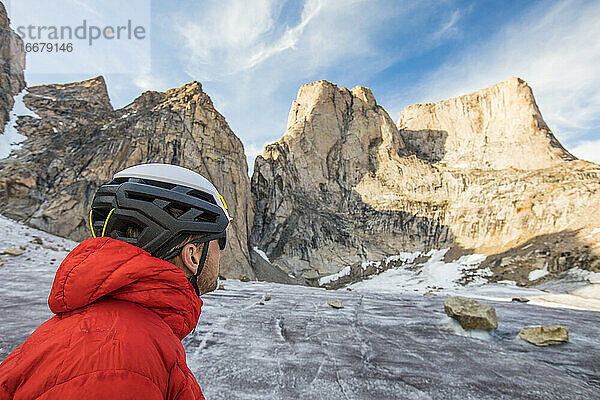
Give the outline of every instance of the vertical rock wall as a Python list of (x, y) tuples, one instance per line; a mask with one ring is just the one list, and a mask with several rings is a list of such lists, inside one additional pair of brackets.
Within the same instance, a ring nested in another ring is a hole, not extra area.
[[(433, 248), (453, 248), (449, 255), (475, 251), (489, 255), (501, 254), (516, 261), (494, 261), (503, 274), (519, 280), (531, 270), (557, 264), (559, 258), (572, 257), (583, 268), (600, 268), (594, 260), (600, 255), (600, 246), (585, 235), (600, 225), (600, 170), (597, 165), (577, 160), (561, 146), (542, 119), (529, 86), (517, 77), (469, 95), (432, 104), (411, 106), (403, 111), (396, 130), (386, 112), (378, 105), (369, 89), (360, 87), (349, 90), (324, 81), (304, 85), (292, 105), (285, 135), (277, 142), (268, 146), (255, 163), (252, 188), (257, 207), (251, 242), (265, 252), (271, 263), (310, 285), (319, 277), (368, 260), (376, 260), (405, 251), (427, 251)], [(511, 256), (511, 251), (543, 235), (545, 239), (537, 241), (517, 259)]]
[(98, 186), (111, 179), (112, 174), (128, 166), (148, 162), (162, 162), (180, 165), (201, 173), (214, 183), (229, 205), (233, 221), (228, 229), (229, 241), (223, 257), (222, 270), (223, 275), (236, 278), (243, 274), (253, 278), (247, 241), (253, 216), (246, 162), (242, 143), (233, 133), (222, 116), (215, 109), (209, 97), (197, 81), (163, 93), (146, 92), (129, 105), (119, 110), (113, 110), (108, 97), (104, 79), (99, 77), (90, 80), (62, 85), (48, 85), (31, 87), (23, 102), (42, 119), (27, 116), (19, 119), (19, 132), (29, 137), (11, 158), (0, 160), (0, 205), (3, 214), (49, 232), (80, 241), (88, 236), (87, 217), (91, 200)]
[(576, 159), (563, 148), (545, 123), (535, 101), (531, 88), (521, 79), (514, 77), (504, 82), (470, 94), (434, 103), (418, 104), (405, 108), (401, 113), (397, 124), (402, 136), (413, 153), (429, 161), (442, 163), (451, 167), (478, 169), (498, 169), (512, 168), (526, 170), (531, 170), (549, 167), (563, 161)]
[(25, 85), (24, 77), (25, 59), (25, 53), (22, 40), (10, 27), (10, 21), (7, 15), (4, 5), (0, 1), (0, 127), (4, 127), (9, 118), (9, 113), (15, 103), (13, 97), (24, 89)]
[[(404, 248), (417, 249), (429, 243), (446, 243), (449, 239), (449, 231), (435, 217), (437, 205), (425, 216), (416, 216), (405, 210), (377, 211), (371, 204), (364, 202), (357, 188), (366, 176), (375, 176), (377, 170), (392, 177), (396, 175), (405, 146), (389, 115), (377, 103), (369, 88), (357, 87), (349, 90), (324, 81), (319, 81), (301, 87), (289, 113), (287, 130), (281, 140), (266, 147), (263, 155), (257, 158), (252, 179), (252, 189), (257, 208), (251, 243), (265, 252), (273, 263), (300, 282), (314, 283), (319, 276), (338, 271), (341, 266), (367, 259), (376, 259)], [(431, 168), (424, 163), (404, 173), (418, 172), (419, 168)]]

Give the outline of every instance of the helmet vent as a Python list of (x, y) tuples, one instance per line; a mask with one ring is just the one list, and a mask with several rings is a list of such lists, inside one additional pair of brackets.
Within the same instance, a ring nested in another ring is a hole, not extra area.
[(169, 190), (173, 189), (177, 185), (166, 182), (157, 181), (153, 180), (145, 179), (141, 179), (140, 182), (141, 183), (153, 186), (158, 187)]
[(194, 189), (188, 192), (187, 195), (215, 204), (216, 204), (214, 197), (210, 194), (203, 192)]
[(132, 221), (128, 221), (126, 225), (122, 226), (115, 226), (115, 230), (119, 231), (124, 233), (124, 237), (133, 239), (137, 239), (143, 231), (143, 227), (139, 225)]
[(164, 211), (168, 213), (173, 217), (177, 219), (191, 209), (191, 207), (183, 204), (173, 202), (164, 207)]
[(217, 221), (218, 215), (214, 213), (206, 211), (200, 215), (195, 218), (194, 217), (194, 221), (199, 222), (205, 222), (214, 223)]
[(127, 191), (125, 192), (127, 197), (134, 200), (138, 200), (148, 202), (152, 202), (155, 198), (152, 196), (140, 193)]

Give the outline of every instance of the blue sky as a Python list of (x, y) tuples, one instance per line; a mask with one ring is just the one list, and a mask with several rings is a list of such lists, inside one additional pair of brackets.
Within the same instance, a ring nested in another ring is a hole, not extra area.
[[(306, 0), (302, 1), (244, 0), (196, 1), (151, 1), (151, 65), (135, 63), (124, 73), (105, 73), (111, 100), (116, 108), (128, 104), (144, 90), (165, 90), (197, 79), (245, 146), (250, 168), (264, 145), (280, 138), (284, 132), (290, 106), (300, 86), (322, 78), (349, 88), (359, 85), (370, 87), (378, 101), (395, 121), (403, 107), (417, 103), (435, 101), (468, 93), (516, 76), (523, 78), (531, 85), (545, 120), (565, 147), (579, 157), (600, 162), (600, 26), (600, 1), (462, 1)], [(110, 16), (117, 1), (61, 0), (53, 12), (64, 17), (66, 10)], [(87, 79), (95, 75), (95, 70), (88, 73), (48, 74), (39, 73), (39, 65), (34, 72), (26, 71), (26, 81), (31, 85)], [(17, 14), (13, 20), (13, 26), (19, 23)], [(119, 60), (126, 60), (128, 55), (123, 53)]]

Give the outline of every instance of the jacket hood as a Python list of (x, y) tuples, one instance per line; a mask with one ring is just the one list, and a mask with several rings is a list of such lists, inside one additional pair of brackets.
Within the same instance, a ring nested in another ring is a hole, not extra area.
[(58, 269), (53, 283), (48, 302), (51, 311), (56, 314), (71, 311), (87, 305), (101, 298), (108, 297), (140, 304), (156, 313), (167, 323), (178, 338), (182, 339), (194, 329), (199, 318), (202, 302), (196, 295), (184, 272), (171, 263), (152, 256), (142, 249), (122, 241), (105, 237), (88, 239), (84, 241), (68, 254)]

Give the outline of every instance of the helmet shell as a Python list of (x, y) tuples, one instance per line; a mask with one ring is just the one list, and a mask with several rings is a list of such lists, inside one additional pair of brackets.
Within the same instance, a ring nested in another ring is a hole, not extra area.
[[(198, 173), (176, 165), (153, 163), (137, 165), (127, 168), (115, 174), (112, 181), (100, 187), (94, 197), (90, 214), (90, 226), (94, 236), (106, 235), (135, 245), (158, 257), (164, 256), (167, 251), (191, 234), (207, 234), (221, 238), (224, 247), (225, 230), (230, 220), (225, 201), (212, 183)], [(129, 227), (136, 227), (140, 234), (131, 238), (127, 233)]]
[(228, 219), (230, 219), (225, 201), (213, 184), (202, 175), (186, 168), (176, 165), (160, 163), (148, 163), (129, 167), (113, 175), (113, 179), (124, 178), (135, 178), (152, 180), (174, 184), (195, 189), (212, 195), (216, 204), (220, 206)]

